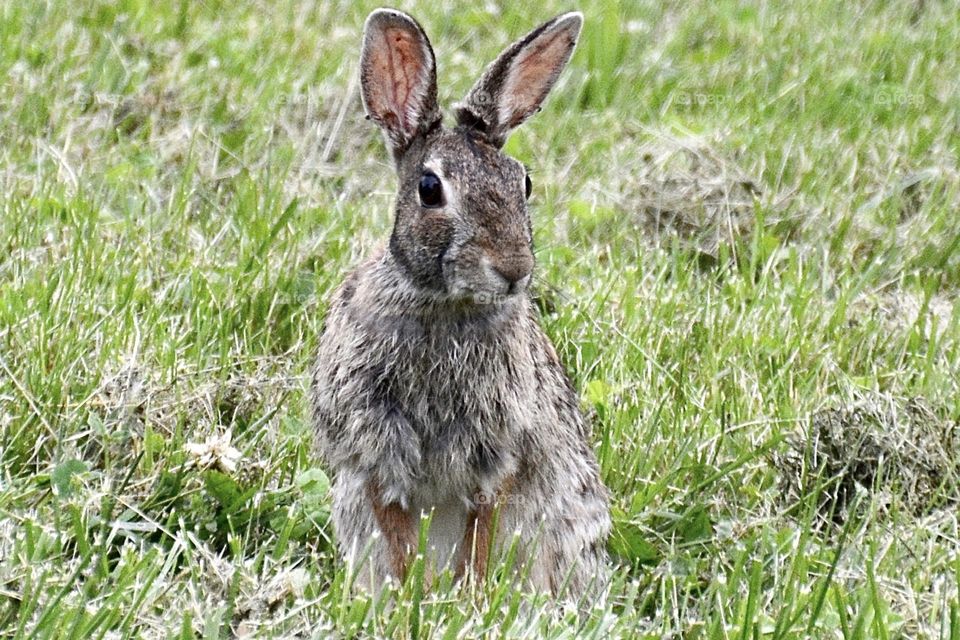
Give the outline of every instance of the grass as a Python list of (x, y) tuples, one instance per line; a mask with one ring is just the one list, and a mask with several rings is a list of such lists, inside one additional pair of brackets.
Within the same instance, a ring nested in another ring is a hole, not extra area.
[[(584, 5), (586, 28), (572, 63), (545, 109), (511, 137), (507, 150), (531, 167), (542, 318), (583, 398), (617, 521), (610, 545), (620, 567), (607, 595), (578, 612), (525, 598), (502, 576), (468, 594), (411, 580), (394, 605), (357, 596), (332, 552), (326, 478), (312, 453), (305, 378), (331, 289), (389, 232), (393, 176), (378, 133), (362, 118), (356, 84), (359, 32), (371, 2), (7, 2), (0, 4), (0, 603), (3, 637), (384, 637), (960, 638), (960, 541), (956, 426), (960, 416), (960, 179), (960, 25), (949, 2), (865, 3), (606, 2)], [(536, 16), (511, 3), (463, 3), (454, 8), (402, 3), (425, 25), (438, 53), (441, 100), (448, 105), (464, 94), (487, 60), (539, 21), (569, 6), (548, 0)], [(866, 403), (875, 418), (871, 442), (896, 439), (909, 406), (923, 406), (924, 429), (943, 435), (933, 446), (937, 484), (919, 505), (895, 459), (851, 485), (844, 469), (861, 459), (857, 443), (820, 450), (812, 416), (849, 416)], [(854, 492), (842, 505), (830, 491), (844, 478)]]

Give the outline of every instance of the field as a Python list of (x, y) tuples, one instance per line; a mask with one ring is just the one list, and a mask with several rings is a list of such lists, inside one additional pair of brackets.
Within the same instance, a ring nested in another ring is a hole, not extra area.
[[(468, 590), (410, 580), (392, 605), (354, 594), (332, 550), (327, 479), (312, 450), (306, 395), (309, 366), (331, 290), (390, 233), (394, 175), (377, 128), (363, 118), (357, 82), (360, 30), (372, 2), (197, 2), (0, 0), (0, 587), (0, 638), (419, 637), (770, 639), (793, 638), (960, 638), (960, 221), (960, 22), (952, 2), (610, 2), (582, 5), (586, 23), (576, 55), (543, 110), (511, 136), (506, 151), (530, 166), (538, 270), (534, 290), (543, 321), (580, 393), (615, 511), (610, 547), (618, 568), (607, 595), (577, 608), (525, 597), (504, 572)], [(455, 103), (503, 46), (570, 5), (548, 0), (535, 13), (519, 2), (401, 3), (422, 22), (437, 51), (441, 103)]]

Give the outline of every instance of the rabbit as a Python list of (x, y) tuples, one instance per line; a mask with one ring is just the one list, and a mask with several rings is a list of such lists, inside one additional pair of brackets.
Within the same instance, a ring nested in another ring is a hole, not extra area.
[(332, 521), (340, 555), (355, 570), (358, 585), (377, 590), (392, 580), (403, 581), (418, 550), (421, 517), (430, 515), (424, 550), (429, 571), (451, 570), (457, 578), (485, 579), (494, 556), (513, 546), (528, 587), (540, 592), (581, 596), (610, 575), (604, 542), (610, 530), (609, 496), (601, 478), (577, 395), (540, 323), (528, 289), (534, 265), (531, 220), (526, 205), (532, 186), (523, 164), (501, 153), (509, 132), (537, 111), (570, 58), (582, 25), (582, 13), (569, 12), (549, 20), (503, 51), (455, 109), (456, 127), (444, 128), (437, 100), (436, 66), (432, 46), (418, 22), (400, 10), (378, 9), (365, 22), (360, 65), (362, 99), (367, 117), (382, 129), (398, 175), (394, 226), (388, 242), (345, 278), (329, 303), (311, 381), (312, 417), (319, 454), (332, 474)]

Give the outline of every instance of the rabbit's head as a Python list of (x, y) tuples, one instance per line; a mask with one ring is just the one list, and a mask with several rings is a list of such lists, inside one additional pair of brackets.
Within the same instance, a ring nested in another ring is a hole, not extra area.
[(413, 18), (396, 10), (378, 9), (366, 20), (361, 57), (361, 89), (367, 115), (383, 129), (399, 176), (396, 216), (389, 251), (416, 286), (448, 299), (499, 303), (525, 291), (533, 268), (532, 233), (526, 202), (532, 186), (523, 165), (500, 151), (510, 131), (538, 110), (572, 53), (583, 22), (580, 12), (565, 13), (543, 24), (506, 49), (488, 68), (455, 110), (456, 127), (444, 129), (437, 99), (436, 67), (433, 51), (425, 32)]

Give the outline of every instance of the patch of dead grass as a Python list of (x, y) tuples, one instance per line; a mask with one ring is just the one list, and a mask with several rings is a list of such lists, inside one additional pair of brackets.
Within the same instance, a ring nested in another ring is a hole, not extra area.
[(853, 302), (850, 314), (853, 322), (860, 322), (861, 318), (876, 317), (886, 331), (899, 333), (921, 323), (927, 338), (938, 338), (950, 327), (956, 302), (944, 293), (936, 293), (927, 300), (922, 296), (909, 291), (899, 290), (891, 290), (862, 295)]
[(609, 164), (619, 168), (607, 176), (617, 182), (605, 184), (602, 199), (634, 216), (638, 224), (653, 238), (660, 242), (678, 238), (682, 244), (696, 251), (709, 260), (716, 260), (723, 245), (729, 246), (752, 231), (760, 205), (774, 211), (782, 211), (790, 196), (765, 192), (759, 179), (751, 175), (720, 150), (715, 140), (705, 136), (678, 137), (666, 132), (646, 130), (611, 148)]
[(826, 521), (843, 522), (861, 497), (871, 500), (881, 513), (894, 507), (920, 516), (948, 504), (956, 504), (960, 498), (960, 433), (956, 422), (942, 417), (921, 398), (902, 399), (882, 394), (864, 394), (852, 403), (815, 412), (802, 430), (787, 437), (787, 450), (775, 458), (784, 492), (791, 502), (800, 501), (803, 496), (818, 495), (818, 513)]

